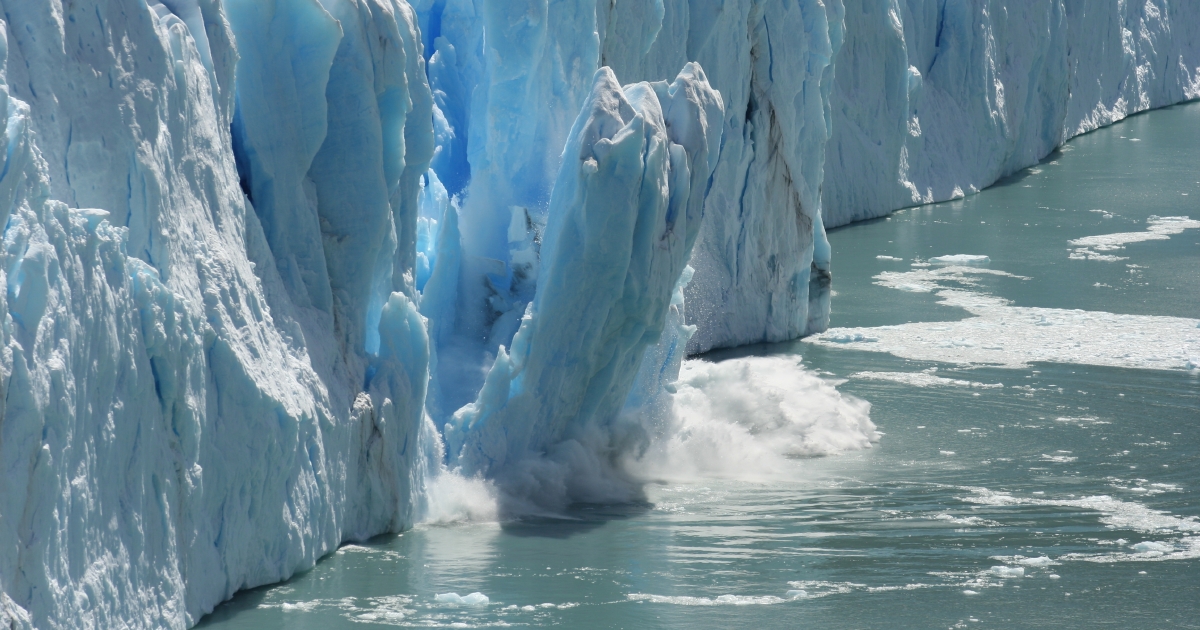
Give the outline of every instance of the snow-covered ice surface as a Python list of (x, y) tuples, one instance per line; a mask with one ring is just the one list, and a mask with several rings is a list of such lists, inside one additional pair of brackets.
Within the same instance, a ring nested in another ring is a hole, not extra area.
[(949, 3), (937, 0), (845, 0), (845, 40), (835, 64), (835, 84), (830, 100), (832, 124), (822, 197), (825, 225), (834, 226), (883, 215), (897, 208), (963, 197), (1036, 162), (1069, 139), (1141, 111), (1200, 97), (1200, 3), (1139, 0), (1118, 3), (1102, 0)]

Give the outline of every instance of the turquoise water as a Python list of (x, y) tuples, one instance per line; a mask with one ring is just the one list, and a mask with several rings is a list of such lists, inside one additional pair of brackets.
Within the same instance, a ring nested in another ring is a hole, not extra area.
[[(967, 199), (901, 211), (891, 217), (832, 231), (835, 266), (832, 332), (815, 340), (713, 353), (709, 361), (751, 355), (800, 354), (806, 367), (843, 382), (838, 389), (872, 403), (871, 418), (883, 435), (874, 448), (797, 462), (791, 480), (770, 482), (708, 481), (649, 484), (644, 504), (576, 507), (562, 518), (419, 527), (409, 532), (346, 547), (285, 584), (243, 592), (200, 624), (210, 629), (343, 628), (407, 626), (726, 627), (1077, 627), (1200, 628), (1200, 371), (1187, 367), (1200, 353), (1200, 231), (1151, 217), (1200, 217), (1200, 103), (1144, 114), (1075, 140), (1039, 165)], [(1108, 249), (1069, 243), (1089, 235), (1155, 233), (1153, 240), (1108, 239)], [(988, 256), (987, 263), (939, 265), (928, 260), (953, 253)], [(455, 603), (438, 594), (485, 593), (487, 604)]]

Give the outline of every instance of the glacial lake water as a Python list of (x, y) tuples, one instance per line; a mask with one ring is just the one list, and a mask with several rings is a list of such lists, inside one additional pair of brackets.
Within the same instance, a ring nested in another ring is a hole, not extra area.
[[(890, 217), (834, 230), (833, 330), (815, 339), (715, 353), (706, 360), (765, 354), (799, 354), (808, 368), (843, 382), (838, 389), (871, 402), (871, 418), (883, 435), (874, 448), (796, 462), (794, 479), (765, 483), (707, 480), (649, 485), (644, 504), (578, 507), (562, 518), (427, 527), (343, 548), (287, 583), (242, 592), (199, 624), (211, 630), (320, 629), (408, 626), (720, 627), (921, 628), (952, 627), (1053, 628), (1200, 628), (1200, 372), (1187, 362), (1200, 360), (1200, 227), (1177, 217), (1200, 219), (1200, 102), (1144, 114), (1073, 140), (1042, 163), (969, 198), (897, 212)], [(486, 594), (487, 604), (448, 597)], [(980, 259), (932, 260), (951, 255), (988, 256)]]

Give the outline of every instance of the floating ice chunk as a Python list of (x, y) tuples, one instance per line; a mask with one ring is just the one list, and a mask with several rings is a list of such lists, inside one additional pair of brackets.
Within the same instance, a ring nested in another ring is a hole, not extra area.
[(903, 258), (895, 257), (887, 255), (876, 255), (876, 259), (882, 260), (893, 261), (903, 261)]
[(1025, 571), (1023, 567), (994, 566), (989, 569), (989, 573), (994, 576), (1002, 578), (1019, 578), (1024, 577)]
[(1075, 260), (1096, 260), (1109, 262), (1123, 260), (1128, 258), (1098, 252), (1103, 252), (1124, 249), (1127, 244), (1156, 240), (1167, 240), (1173, 235), (1179, 234), (1186, 230), (1200, 228), (1200, 220), (1194, 220), (1187, 216), (1172, 216), (1166, 217), (1152, 216), (1147, 219), (1148, 228), (1144, 231), (1097, 235), (1070, 240), (1068, 244), (1074, 248), (1068, 258)]
[(989, 389), (1001, 389), (1005, 386), (1001, 383), (985, 383), (960, 379), (954, 379), (937, 376), (929, 372), (881, 372), (866, 371), (853, 374), (849, 378), (868, 380), (889, 381), (917, 387), (959, 387)]
[(1169, 544), (1153, 541), (1144, 541), (1131, 546), (1132, 550), (1139, 553), (1169, 553), (1174, 551), (1174, 547)]
[(1012, 556), (991, 556), (991, 559), (1001, 561), (1012, 565), (1016, 565), (1033, 568), (1038, 568), (1062, 564), (1046, 556), (1028, 557), (1017, 555)]
[(452, 592), (450, 593), (436, 594), (435, 599), (438, 603), (454, 605), (479, 606), (487, 606), (490, 602), (489, 597), (479, 592), (473, 592), (465, 596), (461, 596), (456, 593)]
[(631, 601), (644, 601), (652, 603), (667, 604), (686, 606), (710, 606), (731, 605), (735, 606), (756, 605), (770, 605), (783, 603), (789, 600), (775, 596), (745, 596), (726, 594), (714, 598), (691, 596), (668, 596), (638, 593), (627, 594), (627, 599)]
[(786, 592), (785, 596), (790, 599), (798, 599), (807, 597), (808, 593), (802, 589), (791, 589)]
[(959, 517), (946, 513), (938, 514), (933, 518), (940, 521), (945, 521), (959, 525), (989, 527), (995, 527), (1000, 526), (999, 522), (978, 517), (973, 516)]
[(962, 591), (964, 595), (970, 596), (974, 596), (979, 594), (978, 592), (974, 590), (967, 589)]
[(930, 262), (942, 264), (973, 265), (978, 265), (990, 263), (990, 257), (983, 255), (957, 254), (953, 255), (946, 255), (929, 258)]
[(866, 342), (866, 343), (879, 341), (877, 338), (868, 336), (861, 333), (848, 333), (844, 334), (827, 334), (820, 336), (823, 340), (836, 343), (849, 343)]

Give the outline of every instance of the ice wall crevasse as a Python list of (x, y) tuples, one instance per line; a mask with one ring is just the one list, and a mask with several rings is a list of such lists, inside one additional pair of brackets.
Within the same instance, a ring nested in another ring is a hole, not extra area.
[[(565, 474), (538, 480), (536, 459), (567, 449), (616, 448), (610, 426), (626, 401), (645, 352), (659, 341), (667, 321), (673, 294), (700, 227), (705, 198), (719, 153), (723, 103), (698, 64), (687, 64), (673, 83), (634, 83), (622, 89), (608, 67), (596, 72), (592, 91), (573, 127), (553, 193), (542, 251), (542, 271), (536, 292), (508, 353), (502, 347), (476, 401), (457, 412), (445, 429), (451, 460), (469, 474), (484, 474), (516, 487), (532, 484), (571, 484)], [(563, 500), (571, 496), (571, 487), (562, 489), (520, 489), (540, 499)]]
[[(538, 281), (538, 249), (553, 185), (570, 128), (588, 94), (598, 59), (595, 0), (497, 2), (481, 0), (449, 0), (417, 4), (425, 39), (432, 44), (428, 65), (435, 102), (435, 132), (439, 142), (432, 162), (433, 172), (459, 204), (457, 208), (461, 255), (457, 258), (458, 278), (453, 309), (427, 314), (440, 330), (431, 411), (440, 426), (454, 410), (474, 399), (482, 384), (482, 372), (501, 345), (509, 345)], [(672, 76), (681, 63), (658, 77)]]
[[(288, 578), (343, 542), (403, 528), (412, 521), (413, 490), (421, 485), (416, 442), (424, 402), (428, 345), (423, 321), (410, 297), (418, 191), (432, 148), (429, 104), (414, 16), (404, 3), (328, 3), (332, 10), (361, 18), (337, 23), (315, 2), (243, 4), (201, 0), (76, 2), (66, 6), (5, 0), (4, 167), (0, 175), (0, 203), (8, 215), (0, 261), (3, 283), (0, 369), (6, 400), (0, 423), (0, 619), (41, 628), (186, 627), (238, 589)], [(377, 226), (374, 245), (346, 252), (325, 242), (337, 231), (320, 223), (322, 176), (305, 163), (357, 129), (371, 127), (351, 114), (374, 118), (379, 153), (363, 158), (378, 180), (356, 208)], [(320, 41), (317, 47), (293, 46), (281, 60), (247, 45), (246, 59), (306, 68), (344, 59), (383, 67), (368, 83), (345, 89), (370, 99), (331, 98), (326, 79), (316, 89), (239, 69), (239, 97), (234, 99), (235, 32), (247, 29), (262, 41)], [(394, 37), (382, 50), (344, 45), (343, 33), (372, 33)], [(279, 104), (267, 130), (256, 126), (253, 99)], [(247, 191), (275, 201), (260, 218), (238, 184), (243, 174)], [(287, 20), (255, 11), (263, 7), (293, 12)], [(370, 270), (367, 278), (344, 278), (348, 268)], [(369, 326), (377, 337), (376, 351), (367, 352)], [(243, 170), (236, 170), (231, 125)]]
[(846, 0), (846, 43), (836, 62), (836, 87), (830, 99), (833, 121), (823, 193), (824, 219), (831, 226), (884, 215), (897, 208), (955, 198), (978, 191), (1001, 178), (1037, 162), (1067, 140), (1140, 111), (1200, 97), (1200, 4), (1141, 0), (1116, 3), (1094, 0), (943, 2), (936, 0)]

